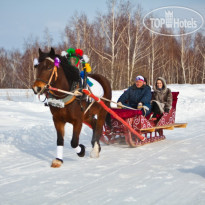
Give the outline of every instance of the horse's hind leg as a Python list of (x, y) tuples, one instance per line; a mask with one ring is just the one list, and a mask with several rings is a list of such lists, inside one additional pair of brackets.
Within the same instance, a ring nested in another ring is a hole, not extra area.
[(63, 162), (63, 154), (64, 138), (64, 132), (65, 122), (60, 121), (53, 119), (54, 120), (54, 124), (57, 132), (57, 155), (56, 159), (53, 160), (51, 166), (51, 167), (56, 168), (61, 166)]
[(73, 134), (71, 142), (71, 147), (75, 149), (76, 152), (79, 157), (84, 157), (85, 153), (85, 146), (81, 144), (79, 144), (79, 137), (81, 130), (82, 126), (82, 122), (79, 121), (79, 119), (77, 120), (73, 123)]
[(93, 147), (93, 149), (90, 154), (90, 157), (94, 158), (98, 158), (99, 157), (99, 153), (101, 150), (100, 144), (99, 142), (101, 135), (102, 137), (103, 126), (105, 121), (105, 117), (104, 115), (100, 115), (99, 117), (98, 115), (98, 118), (96, 122), (95, 128), (93, 130), (93, 135), (91, 143)]

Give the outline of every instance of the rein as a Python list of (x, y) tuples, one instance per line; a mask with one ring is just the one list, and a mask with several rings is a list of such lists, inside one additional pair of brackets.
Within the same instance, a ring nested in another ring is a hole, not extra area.
[[(70, 92), (56, 88), (50, 86), (48, 89), (51, 90), (60, 92), (75, 96), (82, 96), (82, 93), (78, 91), (72, 92)], [(116, 102), (103, 97), (98, 97), (98, 98), (103, 100), (106, 101), (113, 103), (117, 105), (120, 105)], [(120, 106), (122, 107), (133, 110), (139, 110), (134, 108), (133, 108), (123, 105)]]
[[(61, 89), (55, 88), (50, 85), (54, 75), (55, 75), (55, 82), (57, 79), (58, 75), (57, 71), (57, 67), (58, 66), (54, 65), (51, 75), (48, 82), (44, 81), (45, 80), (38, 79), (38, 80), (43, 82), (47, 84), (42, 88), (42, 89), (39, 94), (43, 94), (46, 89), (53, 91), (55, 91), (63, 93), (68, 95), (77, 96), (82, 96), (82, 93), (77, 90), (73, 91), (74, 92), (69, 92)], [(113, 101), (103, 97), (99, 97), (99, 99), (101, 99), (118, 105), (119, 104)], [(121, 107), (122, 107), (133, 110), (138, 110), (130, 107), (124, 106), (126, 105), (121, 105)], [(54, 60), (49, 57), (46, 58), (46, 59), (54, 63)], [(85, 114), (88, 110), (92, 105), (92, 102), (91, 105), (87, 108)]]

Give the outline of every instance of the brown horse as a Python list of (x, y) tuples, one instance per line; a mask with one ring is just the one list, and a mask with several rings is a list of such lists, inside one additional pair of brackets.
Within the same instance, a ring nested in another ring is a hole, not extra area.
[[(101, 149), (100, 145), (99, 140), (102, 134), (103, 126), (107, 118), (107, 112), (95, 101), (85, 114), (85, 111), (89, 105), (88, 100), (84, 97), (78, 97), (72, 96), (65, 104), (63, 108), (56, 107), (51, 105), (49, 105), (51, 112), (53, 116), (53, 120), (57, 133), (57, 157), (52, 162), (51, 167), (60, 167), (63, 162), (64, 131), (64, 127), (67, 122), (73, 124), (73, 133), (71, 143), (72, 148), (74, 148), (79, 157), (83, 157), (85, 154), (85, 146), (79, 143), (79, 137), (83, 123), (87, 124), (93, 129), (93, 133), (91, 143), (93, 148), (90, 156), (94, 158), (99, 157), (99, 153)], [(71, 91), (74, 87), (75, 88), (79, 86), (80, 78), (79, 70), (68, 63), (68, 60), (64, 57), (55, 54), (55, 52), (52, 47), (49, 53), (44, 53), (39, 48), (39, 63), (37, 67), (36, 74), (36, 79), (32, 87), (35, 94), (41, 94), (43, 93), (47, 96), (51, 96), (57, 100), (64, 99), (68, 96), (57, 91), (51, 91), (48, 87), (49, 84), (53, 87), (67, 91)], [(94, 79), (100, 83), (104, 91), (104, 97), (111, 100), (111, 89), (109, 81), (101, 75), (97, 74), (91, 74), (88, 76)], [(54, 60), (57, 56), (61, 61), (59, 66), (56, 71), (56, 66), (54, 66)], [(105, 102), (106, 105), (109, 106), (109, 102)]]

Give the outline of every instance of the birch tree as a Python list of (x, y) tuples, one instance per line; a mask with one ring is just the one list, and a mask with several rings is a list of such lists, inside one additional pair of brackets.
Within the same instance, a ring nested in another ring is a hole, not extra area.
[(126, 26), (122, 27), (120, 26), (122, 25), (120, 21), (119, 20), (120, 13), (116, 10), (116, 0), (113, 0), (109, 2), (108, 9), (108, 14), (106, 15), (100, 15), (99, 18), (100, 23), (101, 27), (99, 32), (103, 34), (106, 40), (106, 45), (105, 43), (103, 52), (93, 47), (92, 48), (94, 52), (102, 58), (109, 62), (109, 78), (111, 83), (111, 87), (114, 88), (114, 81), (118, 79), (115, 78), (115, 64), (119, 51), (119, 49), (118, 44), (122, 34)]
[(121, 39), (127, 51), (127, 55), (126, 56), (127, 60), (126, 71), (127, 77), (126, 82), (127, 80), (127, 86), (129, 86), (133, 80), (134, 73), (135, 74), (139, 74), (140, 68), (140, 67), (144, 67), (143, 63), (141, 66), (139, 62), (143, 62), (142, 59), (149, 55), (150, 51), (150, 46), (149, 42), (145, 40), (148, 33), (148, 31), (147, 30), (143, 28), (142, 21), (142, 11), (139, 5), (136, 11), (135, 10), (132, 18), (131, 13), (131, 5), (129, 4), (125, 7), (124, 11), (124, 15), (128, 18), (126, 18), (127, 22), (126, 23), (127, 25), (122, 36), (121, 35)]
[(46, 27), (44, 31), (44, 40), (45, 42), (44, 43), (47, 50), (51, 50), (50, 49), (52, 46), (53, 39), (49, 31), (48, 27)]
[[(153, 85), (155, 76), (156, 76), (156, 73), (157, 69), (159, 69), (159, 62), (157, 66), (157, 61), (158, 61), (161, 55), (162, 49), (161, 51), (161, 47), (159, 43), (159, 39), (157, 35), (153, 33), (151, 33), (150, 43), (151, 47), (150, 50), (151, 52), (149, 56), (148, 55), (149, 59), (149, 63), (150, 75), (150, 84)], [(161, 77), (161, 73), (157, 75), (158, 77), (160, 75)]]
[(8, 68), (7, 65), (8, 60), (7, 59), (7, 54), (6, 50), (2, 48), (1, 50), (0, 48), (0, 87), (2, 88), (4, 86), (4, 82), (5, 82), (8, 71), (7, 68)]
[(195, 48), (196, 48), (195, 52), (196, 58), (196, 62), (199, 63), (198, 65), (196, 64), (195, 68), (199, 74), (200, 78), (200, 83), (205, 83), (205, 36), (202, 36), (201, 32), (200, 34), (199, 32), (196, 36), (195, 41)]
[(190, 47), (191, 41), (191, 40), (190, 36), (184, 35), (182, 35), (186, 32), (183, 30), (181, 30), (180, 43), (180, 65), (182, 70), (183, 82), (184, 83), (186, 84), (187, 83), (187, 79), (186, 75), (188, 75), (189, 68), (188, 65), (189, 65), (188, 63), (189, 57), (188, 55)]

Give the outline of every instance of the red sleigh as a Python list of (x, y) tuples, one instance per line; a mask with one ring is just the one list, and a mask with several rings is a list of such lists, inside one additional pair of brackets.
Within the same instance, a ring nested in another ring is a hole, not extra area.
[(138, 133), (145, 137), (141, 141), (138, 136), (134, 134), (130, 131), (129, 127), (125, 126), (122, 122), (112, 117), (111, 121), (112, 127), (111, 129), (105, 124), (102, 136), (100, 140), (107, 144), (118, 143), (122, 143), (126, 142), (130, 147), (135, 147), (165, 139), (163, 132), (164, 129), (168, 130), (172, 130), (175, 128), (185, 128), (187, 125), (187, 123), (175, 123), (176, 109), (177, 99), (179, 92), (172, 92), (173, 100), (172, 107), (169, 113), (165, 113), (158, 117), (156, 121), (149, 120), (149, 116), (144, 118), (140, 110), (134, 110), (124, 109), (112, 108), (111, 110), (113, 111), (121, 118), (132, 128)]

